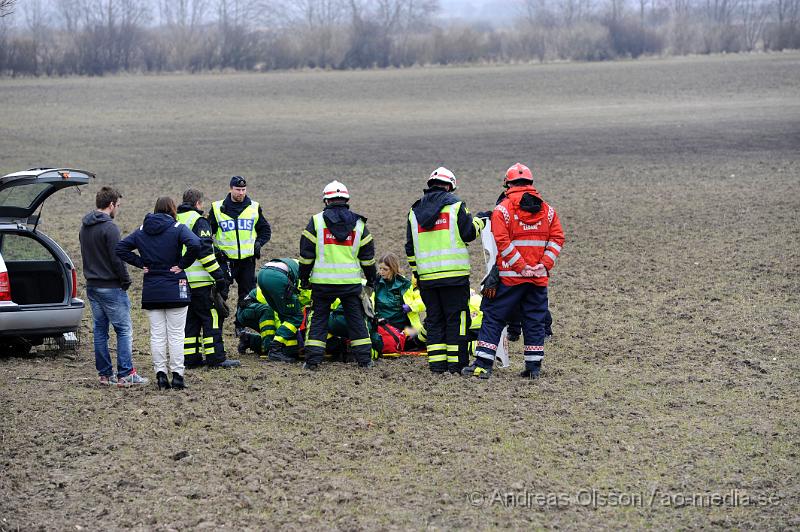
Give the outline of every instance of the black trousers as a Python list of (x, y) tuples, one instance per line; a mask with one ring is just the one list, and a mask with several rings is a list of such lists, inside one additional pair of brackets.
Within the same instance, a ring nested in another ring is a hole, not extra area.
[(468, 284), (430, 288), (421, 287), (420, 293), (426, 308), (426, 316), (425, 325), (427, 332), (427, 348), (429, 367), (432, 372), (460, 372), (462, 368), (469, 364), (468, 343), (467, 332), (469, 328), (469, 309), (468, 304), (470, 293)]
[(347, 290), (348, 294), (338, 295), (328, 286), (321, 290), (312, 284), (312, 312), (308, 336), (305, 346), (305, 359), (307, 363), (317, 364), (321, 363), (325, 351), (331, 305), (336, 298), (340, 298), (347, 325), (351, 352), (359, 363), (368, 363), (371, 358), (371, 342), (360, 297), (351, 290)]
[[(234, 315), (238, 314), (238, 310), (243, 306), (242, 302), (249, 292), (256, 287), (255, 268), (255, 257), (247, 257), (249, 258), (238, 260), (232, 259), (228, 259), (230, 271), (231, 279), (236, 282), (237, 288), (237, 310)], [(241, 324), (235, 318), (235, 328), (241, 328)]]
[(226, 358), (222, 334), (222, 321), (213, 305), (211, 294), (211, 285), (192, 288), (191, 293), (191, 301), (188, 307), (185, 328), (184, 352), (185, 356), (185, 365), (189, 368), (203, 366), (205, 354), (205, 364), (214, 365), (223, 362)]

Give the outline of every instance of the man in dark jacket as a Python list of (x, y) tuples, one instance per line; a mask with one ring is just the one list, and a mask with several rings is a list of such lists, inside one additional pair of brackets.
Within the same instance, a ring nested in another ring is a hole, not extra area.
[(473, 218), (463, 201), (453, 194), (457, 184), (455, 176), (447, 168), (441, 167), (430, 174), (423, 197), (413, 204), (408, 217), (406, 252), (413, 274), (418, 277), (421, 296), (426, 308), (427, 350), (430, 370), (435, 373), (451, 372), (458, 373), (469, 363), (467, 350), (469, 322), (469, 287), (470, 265), (467, 243), (476, 239), (485, 224), (480, 218)]
[(177, 209), (177, 221), (187, 226), (201, 240), (201, 250), (196, 261), (185, 270), (192, 294), (186, 318), (184, 346), (185, 366), (190, 369), (200, 367), (205, 363), (210, 367), (230, 368), (240, 366), (239, 361), (227, 359), (222, 332), (222, 318), (215, 306), (212, 291), (215, 287), (223, 294), (227, 294), (228, 282), (224, 271), (217, 262), (213, 247), (212, 233), (208, 222), (203, 216), (203, 193), (195, 189), (187, 189), (183, 195), (183, 202)]
[[(242, 301), (255, 286), (255, 261), (261, 257), (261, 248), (271, 239), (271, 228), (264, 216), (260, 204), (247, 197), (247, 183), (243, 176), (233, 176), (230, 181), (230, 192), (224, 200), (213, 202), (208, 219), (215, 244), (222, 252), (227, 259), (231, 277), (237, 283), (237, 309)], [(238, 337), (241, 325), (235, 320), (236, 333)]]
[(351, 350), (361, 367), (372, 367), (371, 342), (360, 297), (362, 292), (361, 272), (366, 277), (367, 295), (371, 297), (376, 275), (373, 238), (365, 226), (366, 218), (351, 211), (348, 204), (350, 196), (346, 186), (335, 180), (323, 189), (324, 210), (312, 217), (302, 235), (300, 242), (300, 278), (302, 287), (312, 286), (312, 313), (308, 337), (305, 347), (305, 370), (316, 371), (324, 355), (331, 304), (339, 297), (345, 314)]
[[(79, 235), (84, 275), (86, 280), (87, 294), (92, 310), (93, 320), (93, 333), (96, 367), (101, 385), (117, 384), (119, 380), (126, 380), (130, 384), (147, 384), (147, 379), (137, 375), (132, 359), (132, 327), (130, 311), (130, 301), (126, 292), (131, 282), (126, 266), (116, 255), (115, 248), (120, 239), (120, 229), (112, 222), (120, 206), (121, 193), (112, 187), (102, 187), (96, 194), (96, 210), (87, 214), (83, 219)], [(110, 323), (114, 327), (117, 337), (117, 373), (115, 377), (108, 347), (108, 329)]]

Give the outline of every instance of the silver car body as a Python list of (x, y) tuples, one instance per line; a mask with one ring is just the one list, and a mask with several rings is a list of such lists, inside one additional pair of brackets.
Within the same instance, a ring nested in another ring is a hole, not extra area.
[(86, 184), (94, 175), (88, 172), (69, 169), (37, 168), (0, 177), (0, 273), (7, 272), (10, 286), (10, 301), (0, 301), (0, 339), (19, 338), (35, 343), (46, 337), (57, 337), (65, 333), (77, 331), (83, 314), (84, 300), (77, 298), (77, 274), (73, 262), (62, 248), (52, 239), (36, 229), (38, 217), (33, 214), (50, 195), (63, 188)]

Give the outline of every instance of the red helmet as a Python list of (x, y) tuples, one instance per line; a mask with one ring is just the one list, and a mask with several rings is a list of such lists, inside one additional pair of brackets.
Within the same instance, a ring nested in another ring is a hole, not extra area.
[(532, 172), (528, 167), (520, 163), (516, 163), (507, 169), (504, 179), (504, 186), (508, 186), (509, 182), (520, 180), (525, 180), (532, 184), (533, 182)]

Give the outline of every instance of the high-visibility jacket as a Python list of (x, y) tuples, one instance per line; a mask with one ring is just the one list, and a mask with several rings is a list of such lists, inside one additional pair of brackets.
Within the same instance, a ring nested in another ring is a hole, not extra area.
[[(220, 268), (215, 256), (212, 252), (211, 254), (204, 257), (198, 257), (185, 271), (189, 284), (192, 288), (210, 285), (216, 283), (211, 273)], [(201, 216), (198, 212), (194, 210), (177, 213), (176, 218), (178, 222), (187, 226), (190, 230), (194, 231), (194, 225)], [(182, 255), (186, 255), (186, 247), (183, 245)]]
[(468, 276), (470, 272), (470, 266), (469, 255), (466, 243), (461, 238), (457, 222), (458, 212), (462, 203), (458, 202), (443, 207), (433, 227), (429, 229), (423, 228), (418, 222), (412, 208), (409, 212), (409, 220), (414, 248), (414, 255), (418, 275), (421, 281), (451, 277)]
[(425, 312), (425, 306), (418, 288), (413, 286), (403, 293), (403, 300), (405, 304), (409, 306), (411, 310), (406, 313), (413, 328), (417, 330), (420, 340), (425, 341), (427, 334), (420, 313)]
[[(501, 281), (506, 285), (530, 283), (540, 286), (548, 286), (549, 272), (554, 266), (565, 239), (562, 227), (554, 208), (543, 201), (540, 210), (535, 214), (521, 209), (520, 204), (523, 194), (528, 193), (540, 199), (540, 195), (533, 186), (513, 187), (506, 192), (506, 199), (496, 206), (491, 217), (491, 227), (498, 249), (497, 264)], [(546, 277), (523, 277), (521, 273), (525, 265), (535, 266), (539, 263), (543, 264), (548, 272)]]
[(235, 219), (222, 212), (223, 199), (212, 203), (212, 210), (218, 224), (218, 228), (214, 238), (215, 243), (229, 258), (237, 260), (253, 256), (256, 239), (256, 224), (258, 220), (259, 206), (258, 202), (253, 201), (240, 213), (239, 217)]
[(313, 216), (316, 242), (316, 255), (310, 278), (310, 283), (321, 284), (344, 285), (361, 284), (361, 263), (358, 256), (365, 227), (364, 221), (359, 219), (348, 237), (343, 241), (337, 240), (327, 227), (322, 212)]

